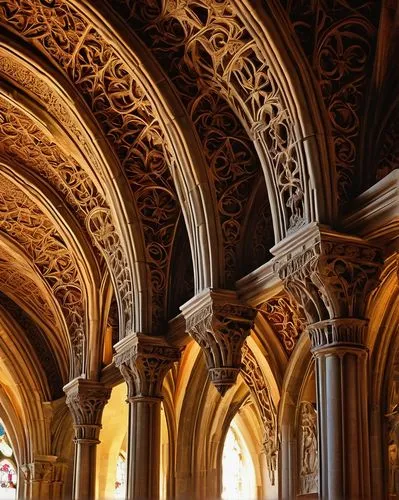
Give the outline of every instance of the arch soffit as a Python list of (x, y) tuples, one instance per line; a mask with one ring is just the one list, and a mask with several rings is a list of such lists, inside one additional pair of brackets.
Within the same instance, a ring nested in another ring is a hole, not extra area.
[[(237, 214), (226, 216), (228, 203), (236, 209), (242, 202), (243, 193), (249, 186), (243, 187), (242, 179), (238, 182), (236, 177), (245, 176), (248, 170), (252, 172), (248, 179), (253, 180), (253, 170), (256, 159), (248, 159), (235, 169), (228, 187), (222, 185), (226, 178), (215, 188), (215, 165), (217, 160), (205, 158), (204, 151), (208, 148), (200, 141), (192, 118), (186, 110), (187, 106), (183, 104), (175, 86), (161, 68), (156, 59), (132, 30), (111, 11), (105, 2), (93, 6), (89, 1), (73, 3), (80, 9), (85, 5), (85, 10), (101, 18), (98, 28), (108, 33), (107, 38), (115, 44), (115, 36), (110, 35), (110, 25), (125, 43), (117, 44), (128, 60), (132, 60), (131, 70), (143, 84), (156, 110), (160, 110), (160, 121), (164, 120), (165, 137), (169, 137), (176, 161), (172, 168), (172, 172), (187, 227), (193, 255), (194, 264), (195, 290), (199, 291), (206, 287), (223, 287), (232, 285), (239, 266), (239, 255), (243, 230), (237, 229), (243, 221), (237, 220), (246, 213), (241, 208)], [(243, 141), (241, 135), (237, 140), (235, 146), (240, 144), (243, 150), (248, 146), (243, 144), (246, 140), (251, 144), (248, 137)], [(248, 153), (242, 151), (228, 161), (236, 163), (239, 156)], [(215, 137), (221, 132), (216, 130)], [(218, 151), (224, 147), (218, 145)], [(133, 46), (133, 51), (128, 49)]]
[(371, 397), (375, 404), (381, 407), (382, 411), (387, 411), (389, 383), (391, 378), (395, 357), (399, 351), (399, 340), (397, 319), (399, 311), (398, 255), (393, 254), (387, 261), (381, 276), (381, 284), (373, 294), (369, 301), (366, 315), (369, 319), (367, 345), (370, 351), (371, 379)]
[[(147, 35), (153, 29), (155, 36), (150, 44), (155, 48), (162, 34), (156, 30), (162, 28), (163, 43), (168, 43), (167, 38), (181, 42), (181, 37), (164, 31), (173, 24), (172, 19), (183, 31), (186, 27), (189, 34), (185, 42), (186, 56), (197, 73), (205, 76), (227, 101), (257, 144), (260, 157), (263, 164), (273, 210), (274, 227), (277, 241), (303, 223), (319, 218), (330, 219), (334, 213), (331, 196), (323, 196), (331, 192), (331, 164), (328, 160), (329, 150), (321, 125), (317, 106), (313, 106), (313, 116), (309, 115), (305, 105), (298, 114), (298, 104), (301, 96), (293, 97), (301, 86), (287, 83), (285, 71), (292, 68), (287, 62), (288, 58), (277, 52), (276, 47), (282, 47), (281, 52), (288, 48), (278, 39), (273, 46), (277, 54), (272, 51), (272, 45), (259, 44), (259, 38), (253, 38), (248, 22), (250, 7), (244, 7), (241, 2), (227, 1), (213, 5), (205, 1), (189, 2), (182, 7), (168, 0), (159, 3), (159, 15), (146, 13), (146, 1), (133, 3), (128, 0), (121, 0), (111, 4), (125, 19), (136, 20), (138, 14), (152, 19), (143, 29)], [(217, 32), (224, 44), (213, 45), (206, 35)], [(321, 179), (324, 192), (314, 199), (315, 184)], [(269, 27), (268, 38), (279, 38), (275, 30)], [(201, 50), (208, 51), (208, 61), (201, 60)], [(287, 185), (279, 185), (285, 174), (290, 178)], [(165, 59), (167, 52), (162, 45), (161, 53)], [(301, 128), (293, 124), (298, 116)], [(267, 144), (266, 128), (272, 143)], [(285, 61), (287, 68), (281, 69), (281, 60)], [(163, 15), (169, 24), (162, 24)], [(173, 44), (167, 46), (173, 54)], [(274, 23), (280, 24), (280, 19), (273, 19)], [(201, 9), (203, 17), (196, 15)], [(291, 169), (291, 175), (283, 169)], [(308, 182), (314, 183), (309, 190)], [(310, 85), (302, 92), (309, 91)], [(308, 136), (309, 126), (312, 132)], [(282, 134), (288, 135), (284, 140)], [(235, 46), (233, 51), (230, 42)]]
[[(183, 213), (192, 250), (196, 283), (196, 290), (219, 285), (221, 279), (218, 265), (221, 259), (222, 244), (215, 198), (207, 172), (208, 166), (202, 147), (194, 126), (174, 86), (151, 52), (133, 30), (126, 29), (126, 25), (105, 2), (95, 3), (90, 0), (77, 1), (71, 0), (75, 7), (85, 13), (104, 35), (108, 42), (112, 43), (147, 93), (177, 160), (171, 169)], [(115, 31), (121, 41), (116, 39)]]
[(310, 180), (310, 190), (306, 198), (309, 221), (316, 220), (320, 222), (332, 223), (336, 217), (337, 209), (335, 197), (330, 195), (334, 190), (336, 179), (334, 160), (334, 153), (328, 139), (329, 131), (326, 127), (324, 115), (324, 105), (311, 70), (302, 49), (294, 42), (293, 38), (287, 29), (286, 21), (281, 14), (281, 6), (274, 0), (255, 10), (253, 6), (253, 0), (231, 0), (240, 14), (256, 44), (265, 54), (281, 89), (281, 98), (292, 117), (296, 130), (296, 140), (302, 144), (301, 161), (308, 165), (306, 171)]
[(61, 310), (46, 282), (38, 275), (31, 262), (16, 245), (3, 235), (0, 235), (1, 258), (0, 263), (0, 289), (28, 314), (42, 329), (49, 333), (49, 340), (52, 344), (56, 355), (66, 362), (68, 357), (68, 351), (69, 339), (67, 326)]
[[(64, 239), (65, 231), (59, 232), (51, 218), (16, 184), (3, 176), (0, 178), (2, 189), (0, 194), (2, 208), (1, 219), (3, 236), (2, 241), (15, 242), (20, 251), (34, 266), (35, 272), (41, 275), (61, 307), (64, 315), (75, 352), (77, 365), (70, 365), (78, 370), (83, 369), (83, 365), (78, 369), (78, 365), (84, 362), (82, 349), (85, 341), (87, 316), (87, 310), (84, 305), (93, 306), (86, 288), (87, 283), (82, 278), (79, 266), (79, 255), (72, 255)], [(69, 279), (65, 280), (66, 275)]]
[[(35, 23), (35, 17), (40, 10), (40, 15), (49, 15), (48, 22), (54, 25), (50, 28), (47, 23), (40, 23), (41, 29), (46, 28), (50, 43), (41, 44), (43, 37), (40, 32), (36, 38), (36, 46), (43, 50), (64, 69), (91, 103), (93, 111), (106, 133), (111, 138), (132, 185), (136, 187), (133, 191), (136, 201), (150, 203), (150, 208), (140, 220), (146, 240), (146, 261), (145, 266), (149, 268), (152, 298), (140, 312), (142, 317), (148, 309), (152, 314), (153, 330), (160, 326), (165, 312), (165, 288), (168, 281), (168, 260), (165, 256), (170, 248), (174, 233), (171, 229), (175, 223), (180, 210), (174, 186), (167, 164), (171, 158), (171, 151), (167, 150), (163, 132), (145, 93), (138, 83), (132, 80), (126, 65), (119, 57), (114, 47), (108, 44), (94, 26), (79, 12), (71, 6), (59, 2), (50, 6), (25, 3), (24, 7), (18, 14), (10, 4), (2, 6), (2, 21), (13, 25), (15, 31), (29, 36), (29, 27), (20, 23), (19, 14), (26, 22), (31, 15), (31, 22)], [(84, 47), (83, 55), (74, 49), (78, 36), (90, 40)], [(58, 44), (58, 39), (53, 38), (53, 32), (67, 40), (67, 44), (61, 48)], [(86, 64), (81, 58), (95, 57), (95, 64)], [(108, 86), (108, 78), (118, 79), (119, 85)], [(66, 32), (64, 27), (71, 22), (76, 30)], [(125, 329), (129, 330), (137, 326), (128, 321)], [(143, 173), (140, 166), (147, 170), (143, 185)], [(100, 67), (105, 70), (94, 74), (93, 70)], [(164, 209), (161, 215), (159, 203)], [(60, 18), (65, 18), (66, 22), (60, 22)], [(164, 231), (167, 223), (169, 231)], [(138, 294), (144, 295), (142, 288)], [(162, 218), (165, 224), (159, 224)], [(136, 142), (132, 145), (131, 138)]]
[(296, 411), (303, 385), (312, 362), (312, 355), (310, 351), (310, 340), (307, 334), (303, 334), (299, 339), (295, 348), (291, 356), (286, 369), (281, 389), (281, 397), (278, 412), (278, 425), (280, 429), (283, 424), (293, 424), (295, 419)]
[[(129, 319), (134, 308), (131, 303), (132, 291), (129, 284), (134, 283), (133, 290), (146, 290), (142, 275), (143, 268), (137, 229), (137, 216), (134, 211), (134, 205), (128, 202), (131, 194), (115, 156), (103, 135), (90, 111), (76, 90), (41, 54), (14, 40), (10, 43), (4, 35), (0, 40), (1, 52), (6, 55), (0, 55), (0, 70), (3, 76), (9, 80), (10, 72), (14, 78), (12, 84), (30, 92), (32, 112), (37, 112), (37, 102), (40, 108), (38, 122), (48, 122), (53, 123), (50, 131), (58, 146), (65, 151), (65, 156), (77, 158), (86, 173), (78, 172), (75, 167), (46, 176), (52, 181), (52, 187), (61, 192), (61, 196), (71, 202), (71, 196), (76, 196), (76, 205), (72, 204), (72, 209), (78, 212), (83, 211), (86, 215), (85, 226), (93, 238), (95, 246), (100, 249), (110, 269), (121, 310), (125, 309), (124, 316), (121, 312), (120, 324), (125, 325), (125, 315)], [(75, 185), (69, 186), (68, 180), (71, 171), (76, 174)], [(138, 294), (137, 300), (133, 302), (138, 310), (142, 300), (142, 294)], [(92, 190), (98, 194), (93, 199), (99, 206), (93, 209)], [(109, 209), (104, 200), (104, 196), (111, 201)], [(79, 199), (82, 188), (85, 196), (83, 200)], [(103, 235), (101, 225), (107, 229)], [(128, 200), (123, 206), (121, 200)], [(129, 253), (124, 247), (134, 251)], [(116, 255), (120, 261), (116, 262)], [(45, 127), (47, 135), (49, 130)]]

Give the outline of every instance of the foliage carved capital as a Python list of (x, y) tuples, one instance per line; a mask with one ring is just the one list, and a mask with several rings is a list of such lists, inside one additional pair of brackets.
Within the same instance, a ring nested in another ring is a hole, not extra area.
[(81, 378), (77, 378), (63, 387), (66, 394), (66, 403), (70, 410), (73, 420), (75, 432), (75, 439), (78, 441), (83, 441), (94, 444), (98, 443), (99, 433), (101, 429), (101, 421), (103, 409), (107, 402), (111, 394), (111, 389), (98, 382)]
[(174, 363), (180, 360), (180, 349), (169, 345), (165, 341), (162, 337), (153, 337), (141, 334), (135, 333), (129, 335), (115, 345), (116, 354), (114, 358), (115, 364), (120, 370), (128, 386), (128, 398), (162, 398), (162, 384), (165, 376)]
[(213, 290), (209, 289), (199, 294), (181, 307), (186, 323), (186, 330), (196, 341), (204, 352), (210, 378), (220, 394), (224, 395), (229, 388), (235, 383), (241, 366), (241, 348), (252, 327), (257, 310), (242, 304), (238, 301), (236, 293), (228, 290)]
[(340, 343), (362, 344), (366, 325), (364, 321), (369, 294), (376, 288), (383, 263), (382, 253), (380, 249), (359, 238), (335, 232), (325, 227), (312, 224), (273, 249), (277, 259), (276, 269), (286, 289), (305, 311), (314, 348)]

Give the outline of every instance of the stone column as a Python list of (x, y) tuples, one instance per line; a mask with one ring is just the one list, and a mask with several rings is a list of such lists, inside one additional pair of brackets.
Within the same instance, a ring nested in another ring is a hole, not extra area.
[(313, 353), (316, 360), (319, 460), (319, 495), (323, 500), (352, 499), (370, 499), (370, 465), (369, 454), (367, 349), (365, 344), (368, 321), (364, 318), (369, 294), (377, 286), (382, 264), (382, 259), (380, 250), (359, 238), (334, 232), (328, 228), (311, 224), (272, 249), (278, 260), (277, 268), (287, 290), (305, 310)]
[(164, 339), (159, 337), (152, 337), (140, 334), (130, 334), (115, 345), (115, 363), (119, 368), (128, 386), (129, 419), (128, 436), (128, 465), (126, 498), (133, 499), (159, 499), (160, 451), (160, 417), (162, 397), (162, 385), (164, 377), (173, 364), (181, 358), (179, 349), (167, 345)]
[(236, 292), (228, 290), (220, 290), (208, 289), (199, 294), (186, 303), (180, 308), (186, 321), (186, 330), (200, 346), (205, 356), (210, 379), (219, 392), (223, 396), (229, 388), (234, 385), (241, 368), (241, 352), (244, 342), (252, 327), (257, 310), (242, 304), (237, 297)]
[(71, 412), (75, 431), (75, 446), (74, 469), (73, 496), (73, 500), (90, 500), (95, 498), (96, 451), (96, 446), (99, 442), (99, 433), (101, 429), (101, 420), (103, 409), (109, 398), (111, 393), (111, 389), (103, 386), (101, 383), (87, 379), (77, 378), (64, 387), (64, 391), (66, 394), (66, 402)]

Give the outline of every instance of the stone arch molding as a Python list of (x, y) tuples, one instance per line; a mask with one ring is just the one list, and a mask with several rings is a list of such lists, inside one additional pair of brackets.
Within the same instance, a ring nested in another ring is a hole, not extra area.
[[(18, 4), (10, 0), (1, 5), (1, 18), (3, 25), (22, 36), (53, 61), (83, 95), (113, 148), (112, 158), (119, 156), (131, 185), (138, 187), (144, 172), (132, 168), (129, 145), (129, 127), (136, 126), (130, 119), (118, 122), (122, 116), (139, 116), (144, 126), (139, 129), (148, 142), (135, 147), (135, 154), (141, 151), (144, 168), (150, 161), (165, 164), (157, 174), (157, 182), (147, 178), (135, 200), (138, 231), (134, 234), (137, 248), (131, 248), (129, 217), (124, 214), (128, 229), (121, 230), (121, 248), (126, 247), (126, 268), (136, 275), (129, 278), (145, 293), (137, 294), (133, 289), (126, 293), (135, 297), (124, 310), (142, 311), (133, 319), (128, 314), (121, 326), (126, 330), (147, 331), (157, 327), (164, 314), (164, 290), (168, 274), (168, 255), (163, 255), (159, 247), (170, 248), (180, 200), (189, 232), (196, 269), (196, 288), (221, 284), (219, 264), (222, 250), (219, 245), (210, 245), (222, 238), (214, 204), (209, 205), (210, 192), (209, 181), (204, 174), (206, 159), (200, 153), (196, 132), (183, 134), (181, 124), (185, 118), (179, 95), (152, 57), (142, 71), (143, 62), (135, 53), (120, 54), (121, 48), (111, 46), (108, 40), (109, 28), (104, 21), (102, 7), (93, 7), (90, 2), (49, 2), (27, 1)], [(208, 85), (213, 86), (238, 117), (250, 137), (256, 144), (265, 168), (269, 194), (272, 200), (275, 231), (277, 239), (320, 214), (332, 214), (332, 209), (319, 206), (311, 187), (314, 179), (321, 177), (316, 171), (327, 156), (321, 145), (314, 145), (306, 150), (303, 136), (315, 134), (316, 124), (310, 132), (305, 126), (300, 132), (292, 125), (299, 114), (300, 123), (316, 123), (315, 119), (306, 120), (292, 104), (295, 99), (287, 97), (288, 85), (283, 84), (282, 68), (276, 69), (277, 56), (252, 37), (253, 28), (249, 26), (248, 14), (229, 1), (208, 6), (209, 24), (203, 32), (206, 38), (200, 40), (195, 23), (196, 18), (187, 3), (185, 21), (189, 29), (186, 57), (205, 74)], [(118, 93), (92, 70), (106, 67), (112, 69), (108, 76), (119, 79)], [(98, 219), (108, 224), (108, 211), (95, 210), (90, 226), (98, 235)], [(211, 28), (223, 39), (224, 50), (218, 52), (209, 36)], [(154, 111), (155, 96), (163, 91), (164, 104), (159, 117)], [(161, 207), (166, 218), (167, 233), (154, 218)], [(206, 66), (200, 56), (206, 47), (212, 56), (212, 67)], [(150, 75), (162, 76), (162, 84), (151, 86)], [(73, 51), (78, 37), (83, 49), (77, 59)], [(145, 200), (147, 211), (145, 217), (140, 206), (140, 195)], [(125, 67), (138, 79), (134, 84), (129, 79)], [(146, 225), (150, 203), (153, 212), (150, 223)], [(65, 26), (73, 26), (75, 35), (66, 33)], [(195, 150), (194, 158), (188, 155), (188, 146)], [(112, 21), (118, 29), (121, 23), (111, 16)], [(150, 150), (156, 151), (156, 158), (148, 156)], [(107, 252), (113, 255), (120, 253), (113, 248)], [(171, 110), (176, 112), (177, 118), (171, 119)], [(143, 311), (152, 309), (148, 319)], [(51, 35), (51, 30), (58, 35), (58, 41)], [(150, 191), (156, 193), (157, 200), (149, 195)], [(126, 212), (126, 206), (120, 206), (120, 212)], [(113, 245), (108, 241), (103, 246)]]

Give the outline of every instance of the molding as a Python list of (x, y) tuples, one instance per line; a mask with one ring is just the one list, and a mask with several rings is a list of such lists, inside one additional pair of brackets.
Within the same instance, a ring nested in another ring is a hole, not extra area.
[(236, 282), (237, 292), (239, 298), (242, 302), (254, 307), (277, 295), (283, 289), (283, 284), (274, 269), (275, 259), (273, 258), (258, 268)]
[(350, 233), (355, 233), (369, 240), (377, 241), (381, 244), (385, 244), (390, 243), (398, 238), (399, 232), (399, 170), (395, 170), (382, 179), (355, 199), (351, 205), (352, 209), (350, 213), (344, 217), (342, 224), (342, 229)]

